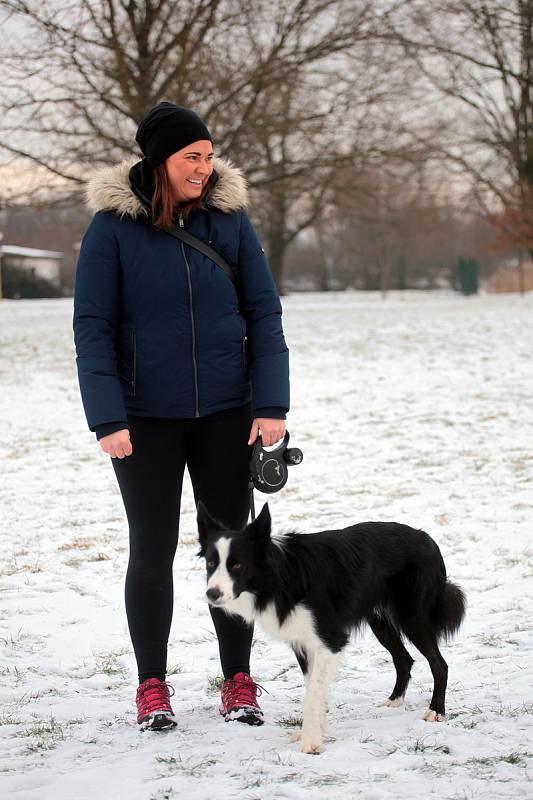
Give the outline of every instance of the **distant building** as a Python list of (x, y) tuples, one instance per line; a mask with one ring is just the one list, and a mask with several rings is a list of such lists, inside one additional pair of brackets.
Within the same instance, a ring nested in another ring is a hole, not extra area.
[(1, 266), (0, 275), (4, 297), (18, 298), (23, 297), (58, 296), (62, 294), (61, 269), (63, 258), (63, 253), (58, 251), (50, 251), (11, 245), (0, 245)]
[(509, 259), (490, 276), (488, 283), (488, 291), (497, 293), (512, 292), (528, 292), (533, 290), (533, 261), (524, 259), (521, 263), (518, 258)]

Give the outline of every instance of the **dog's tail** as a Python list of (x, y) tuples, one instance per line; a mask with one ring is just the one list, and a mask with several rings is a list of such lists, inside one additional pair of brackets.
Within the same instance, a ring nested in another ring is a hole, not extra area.
[(432, 611), (432, 619), (438, 638), (443, 638), (448, 641), (458, 630), (464, 618), (466, 609), (466, 598), (462, 589), (451, 581), (447, 580), (437, 599)]

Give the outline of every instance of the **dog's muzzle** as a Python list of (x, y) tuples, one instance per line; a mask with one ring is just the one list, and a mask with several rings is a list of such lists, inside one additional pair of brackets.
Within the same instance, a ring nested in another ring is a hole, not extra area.
[(223, 596), (223, 592), (216, 587), (212, 587), (214, 588), (209, 588), (206, 592), (207, 600), (212, 603), (216, 603)]

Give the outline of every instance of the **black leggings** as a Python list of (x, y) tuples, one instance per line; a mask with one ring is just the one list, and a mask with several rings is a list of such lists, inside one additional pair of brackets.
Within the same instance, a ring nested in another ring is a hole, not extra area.
[[(130, 551), (125, 590), (127, 619), (141, 682), (151, 677), (166, 678), (167, 646), (173, 611), (173, 586), (172, 565), (178, 541), (182, 484), (185, 466), (189, 472), (196, 502), (201, 500), (213, 516), (234, 530), (246, 525), (249, 510), (248, 473), (249, 448), (247, 443), (252, 421), (249, 405), (194, 419), (174, 419), (128, 416), (133, 452), (131, 456), (112, 460), (125, 507), (129, 525)], [(253, 627), (219, 609), (209, 607), (218, 639), (222, 669), (225, 679), (242, 670), (248, 674)]]

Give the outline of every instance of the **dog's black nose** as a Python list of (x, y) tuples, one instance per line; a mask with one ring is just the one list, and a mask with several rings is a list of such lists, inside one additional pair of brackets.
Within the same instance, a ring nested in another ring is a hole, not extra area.
[(215, 587), (216, 588), (211, 588), (206, 591), (206, 595), (208, 599), (209, 600), (213, 602), (214, 602), (219, 599), (222, 595), (222, 594), (221, 590)]

